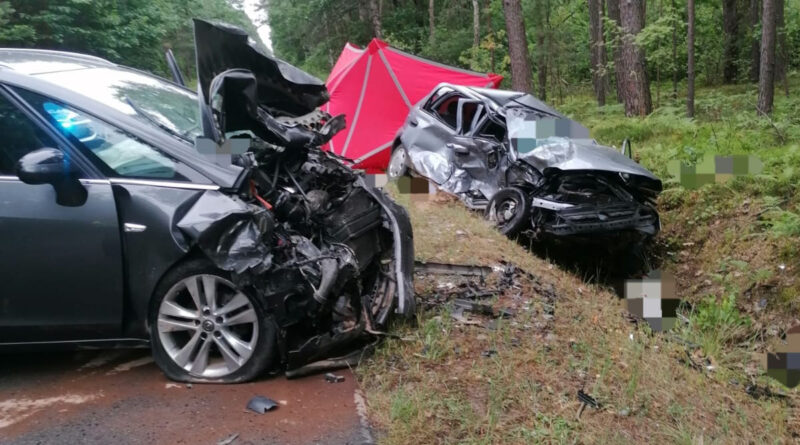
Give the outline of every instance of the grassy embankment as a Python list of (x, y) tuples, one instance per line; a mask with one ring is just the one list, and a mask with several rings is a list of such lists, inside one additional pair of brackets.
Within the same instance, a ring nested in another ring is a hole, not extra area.
[[(800, 200), (796, 192), (800, 168), (800, 99), (777, 96), (772, 122), (754, 115), (755, 91), (750, 85), (699, 90), (696, 120), (684, 119), (682, 102), (668, 102), (646, 119), (627, 119), (617, 104), (598, 109), (587, 96), (572, 98), (558, 108), (591, 127), (593, 137), (608, 145), (629, 137), (641, 163), (665, 179), (668, 160), (677, 159), (693, 162), (705, 154), (755, 154), (764, 162), (764, 173), (688, 191), (668, 178), (659, 204), (664, 226), (658, 240), (664, 268), (677, 274), (678, 294), (694, 308), (683, 311), (688, 320), (668, 334), (651, 332), (647, 326), (627, 321), (623, 302), (603, 286), (586, 282), (504, 238), (458, 203), (445, 200), (411, 203), (406, 195), (399, 198), (409, 209), (414, 223), (417, 259), (491, 265), (507, 260), (538, 276), (539, 286), (521, 279), (521, 288), (504, 290), (492, 300), (496, 307), (515, 307), (517, 316), (500, 322), (496, 330), (459, 324), (450, 317), (447, 305), (420, 313), (417, 327), (399, 326), (396, 332), (402, 339), (389, 339), (358, 372), (369, 401), (370, 415), (386, 444), (428, 443), (641, 442), (698, 443), (783, 443), (799, 432), (798, 392), (785, 389), (764, 375), (760, 362), (764, 350), (777, 347), (781, 333), (798, 316)], [(578, 388), (598, 398), (601, 410), (588, 409), (576, 420)], [(744, 390), (750, 383), (788, 394), (789, 398), (752, 397)], [(554, 318), (548, 318), (544, 296), (551, 285), (556, 295)], [(417, 280), (418, 294), (435, 293), (436, 280)], [(489, 358), (480, 354), (489, 348), (498, 352)]]

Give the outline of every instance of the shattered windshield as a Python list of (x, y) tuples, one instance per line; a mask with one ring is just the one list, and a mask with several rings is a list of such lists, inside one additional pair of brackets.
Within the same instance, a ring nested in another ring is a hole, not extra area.
[(531, 156), (546, 158), (547, 161), (551, 161), (553, 156), (557, 158), (562, 156), (567, 157), (571, 156), (562, 148), (570, 146), (569, 139), (589, 139), (589, 133), (586, 128), (574, 121), (566, 118), (560, 118), (544, 117), (540, 112), (524, 108), (511, 108), (506, 111), (506, 117), (511, 154), (515, 158), (525, 158)]
[(142, 120), (161, 129), (190, 140), (202, 134), (199, 122), (199, 109), (196, 94), (190, 91), (148, 74), (120, 67), (103, 67), (97, 68), (54, 72), (37, 75), (44, 79), (60, 85), (67, 85), (76, 92)]

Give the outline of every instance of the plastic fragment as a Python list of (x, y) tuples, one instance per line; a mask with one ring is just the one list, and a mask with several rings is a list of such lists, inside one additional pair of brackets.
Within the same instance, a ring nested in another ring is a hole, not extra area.
[(255, 396), (248, 402), (247, 409), (248, 409), (259, 414), (263, 414), (274, 409), (278, 407), (278, 404), (273, 400), (263, 396)]

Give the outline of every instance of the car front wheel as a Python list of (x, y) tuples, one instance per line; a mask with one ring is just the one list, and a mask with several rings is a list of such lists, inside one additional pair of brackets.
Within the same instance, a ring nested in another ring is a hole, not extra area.
[(530, 212), (531, 204), (525, 192), (517, 187), (510, 187), (498, 191), (491, 199), (486, 209), (485, 214), (486, 219), (495, 223), (498, 229), (506, 236), (513, 237), (529, 226)]
[(390, 180), (395, 180), (408, 174), (408, 155), (406, 150), (401, 144), (393, 151), (387, 171)]
[(149, 318), (151, 341), (155, 361), (169, 378), (177, 381), (231, 383), (248, 381), (258, 376), (274, 360), (276, 332), (275, 326), (257, 299), (237, 289), (230, 280), (228, 274), (202, 261), (190, 261), (175, 268), (162, 281), (151, 304)]

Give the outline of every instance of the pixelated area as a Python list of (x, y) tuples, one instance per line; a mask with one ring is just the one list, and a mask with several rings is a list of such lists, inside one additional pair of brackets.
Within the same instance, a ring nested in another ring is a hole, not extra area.
[(675, 326), (677, 319), (677, 311), (680, 301), (676, 295), (676, 284), (674, 276), (670, 273), (656, 270), (643, 278), (625, 280), (624, 293), (628, 310), (631, 315), (645, 320), (654, 331), (662, 331), (670, 329)]
[(212, 162), (222, 166), (227, 166), (231, 164), (231, 155), (236, 154), (245, 154), (250, 147), (250, 139), (238, 138), (229, 138), (221, 145), (211, 139), (203, 137), (198, 137), (195, 141), (195, 148), (197, 152), (203, 155)]
[(668, 162), (668, 172), (677, 179), (682, 186), (688, 189), (697, 189), (707, 184), (723, 183), (737, 176), (760, 174), (763, 170), (763, 164), (758, 157), (750, 155), (731, 155), (724, 156), (705, 157), (695, 165), (691, 165), (675, 160)]
[(582, 139), (589, 138), (589, 133), (587, 129), (573, 120), (562, 118), (541, 118), (537, 115), (512, 109), (508, 113), (507, 120), (509, 140), (511, 144), (516, 150), (521, 155), (531, 152), (539, 146), (553, 142), (552, 138), (569, 138)]
[(800, 326), (795, 326), (787, 331), (786, 338), (786, 344), (782, 345), (780, 351), (773, 353), (767, 353), (765, 357), (766, 374), (789, 388), (793, 388), (800, 384)]

